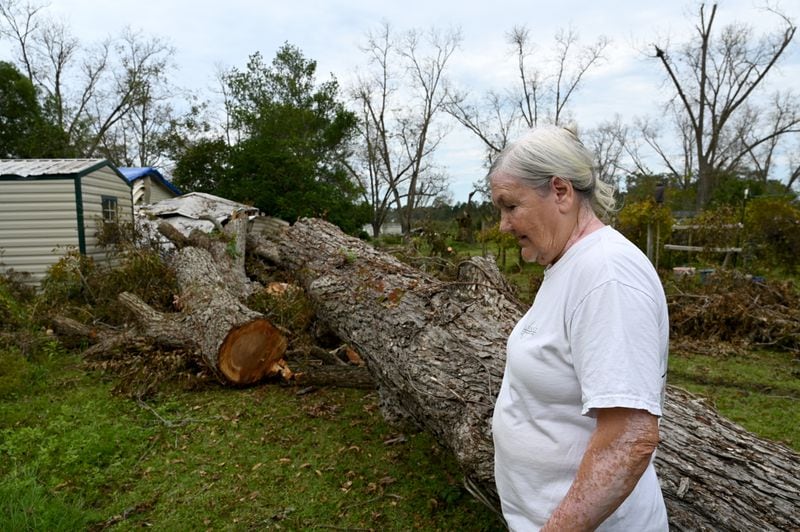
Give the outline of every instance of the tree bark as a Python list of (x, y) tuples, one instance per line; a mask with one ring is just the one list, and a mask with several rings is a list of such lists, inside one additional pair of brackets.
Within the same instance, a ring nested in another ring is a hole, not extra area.
[(180, 313), (160, 313), (134, 295), (126, 292), (118, 296), (119, 302), (135, 316), (139, 325), (136, 336), (163, 345), (193, 349), (201, 355), (206, 364), (222, 383), (237, 385), (250, 385), (278, 373), (286, 374), (283, 356), (287, 346), (287, 339), (283, 333), (261, 314), (250, 309), (241, 302), (230, 289), (230, 275), (223, 275), (209, 251), (191, 245), (178, 250), (172, 259), (180, 291), (175, 303), (180, 307)]
[[(327, 222), (305, 219), (272, 238), (278, 251), (277, 266), (293, 271), (316, 305), (318, 316), (362, 355), (378, 387), (383, 412), (390, 421), (409, 422), (432, 433), (443, 446), (454, 453), (475, 495), (495, 509), (499, 507), (494, 489), (491, 414), (504, 369), (506, 338), (523, 312), (492, 260), (475, 258), (461, 265), (457, 282), (438, 281), (354, 238), (348, 237)], [(656, 465), (661, 478), (673, 530), (790, 530), (800, 528), (800, 460), (798, 455), (786, 447), (760, 439), (724, 419), (687, 393), (669, 386)]]
[(366, 367), (343, 365), (314, 365), (299, 363), (292, 363), (293, 382), (300, 386), (331, 386), (347, 388), (368, 389), (375, 389), (376, 385)]
[(240, 301), (230, 289), (229, 276), (223, 277), (210, 253), (197, 247), (187, 247), (178, 251), (172, 261), (181, 292), (178, 300), (181, 307), (179, 326), (194, 342), (207, 363), (223, 381), (235, 384), (252, 384), (279, 370), (275, 365), (281, 358), (287, 347), (287, 341), (284, 335), (261, 314), (250, 309)]

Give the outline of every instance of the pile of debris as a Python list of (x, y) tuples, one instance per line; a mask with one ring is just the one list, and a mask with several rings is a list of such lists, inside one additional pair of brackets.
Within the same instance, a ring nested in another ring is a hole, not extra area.
[(744, 275), (735, 271), (717, 271), (701, 281), (688, 276), (666, 283), (670, 316), (672, 338), (678, 341), (686, 339), (725, 342), (747, 348), (764, 347), (788, 351), (800, 355), (800, 292), (791, 281), (771, 281), (763, 278)]

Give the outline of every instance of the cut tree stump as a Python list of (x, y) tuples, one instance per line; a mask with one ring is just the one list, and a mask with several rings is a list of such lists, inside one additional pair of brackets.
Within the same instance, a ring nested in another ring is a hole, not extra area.
[[(492, 260), (474, 258), (462, 265), (458, 282), (438, 281), (320, 220), (305, 219), (271, 238), (273, 243), (262, 245), (280, 268), (293, 272), (316, 306), (318, 317), (364, 358), (380, 393), (382, 410), (390, 421), (411, 423), (426, 430), (455, 455), (474, 494), (496, 510), (499, 506), (494, 490), (491, 415), (504, 370), (506, 338), (524, 310), (514, 298)], [(682, 390), (668, 386), (665, 413), (661, 426), (662, 442), (657, 453), (657, 465), (673, 530), (800, 530), (800, 456), (785, 446), (760, 439), (716, 414), (712, 409)]]
[(151, 309), (134, 304), (129, 295), (121, 300), (139, 319), (142, 331), (156, 337), (176, 337), (196, 346), (206, 363), (224, 383), (242, 385), (252, 384), (277, 373), (285, 373), (282, 358), (287, 346), (287, 340), (284, 334), (261, 314), (250, 309), (229, 290), (229, 284), (221, 274), (210, 252), (196, 247), (189, 246), (181, 249), (173, 256), (172, 263), (181, 293), (176, 299), (181, 312), (175, 316), (160, 314)]
[[(245, 218), (234, 216), (228, 226), (236, 228), (227, 237), (228, 245), (205, 234), (194, 232), (187, 238), (164, 224), (160, 227), (161, 232), (172, 239), (178, 249), (170, 258), (180, 292), (174, 299), (179, 313), (163, 313), (157, 311), (133, 294), (123, 293), (118, 296), (119, 302), (135, 316), (138, 324), (135, 336), (163, 345), (196, 351), (221, 383), (236, 385), (251, 385), (278, 373), (287, 379), (291, 374), (282, 357), (287, 347), (287, 336), (263, 315), (247, 307), (241, 300), (255, 286), (247, 281), (244, 269), (244, 239)], [(89, 349), (95, 350), (107, 348), (98, 344)], [(118, 339), (121, 344), (129, 341), (129, 336)]]

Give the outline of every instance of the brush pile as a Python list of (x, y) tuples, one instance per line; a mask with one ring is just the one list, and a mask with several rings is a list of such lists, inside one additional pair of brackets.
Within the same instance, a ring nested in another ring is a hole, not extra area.
[(789, 351), (800, 357), (800, 292), (791, 281), (770, 281), (732, 271), (717, 271), (702, 283), (690, 277), (667, 282), (665, 286), (668, 296), (672, 338), (677, 342), (689, 340), (725, 342), (747, 348), (767, 347), (773, 349)]

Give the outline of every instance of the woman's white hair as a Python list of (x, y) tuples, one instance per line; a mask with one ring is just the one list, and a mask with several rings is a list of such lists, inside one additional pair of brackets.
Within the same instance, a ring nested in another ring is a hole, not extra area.
[(589, 201), (592, 208), (598, 216), (613, 212), (615, 208), (614, 187), (597, 178), (593, 164), (593, 155), (581, 142), (573, 130), (555, 126), (540, 126), (529, 130), (513, 143), (507, 146), (494, 161), (488, 173), (489, 180), (495, 175), (501, 174), (517, 179), (534, 189), (541, 189), (547, 186), (553, 176), (567, 180), (578, 193)]

